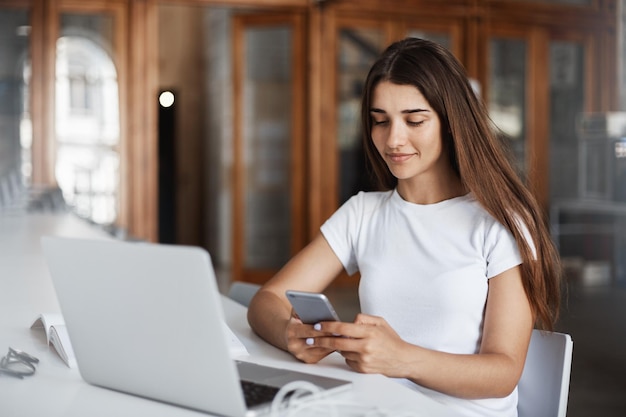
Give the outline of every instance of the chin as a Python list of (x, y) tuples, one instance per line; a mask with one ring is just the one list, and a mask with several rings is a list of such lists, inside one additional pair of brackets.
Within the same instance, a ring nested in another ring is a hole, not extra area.
[(399, 169), (390, 169), (391, 174), (397, 179), (400, 180), (405, 180), (413, 178), (416, 174), (412, 172), (410, 173), (405, 170)]

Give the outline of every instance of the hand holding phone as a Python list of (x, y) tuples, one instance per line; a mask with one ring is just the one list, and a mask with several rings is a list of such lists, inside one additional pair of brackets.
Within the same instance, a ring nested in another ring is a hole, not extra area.
[(291, 290), (287, 290), (286, 295), (296, 313), (302, 322), (306, 324), (313, 324), (325, 321), (341, 321), (330, 302), (324, 294)]

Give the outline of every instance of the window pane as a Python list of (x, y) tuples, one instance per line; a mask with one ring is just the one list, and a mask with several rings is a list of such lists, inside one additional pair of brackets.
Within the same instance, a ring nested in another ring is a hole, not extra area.
[(30, 180), (31, 172), (31, 156), (30, 152), (32, 140), (31, 129), (29, 88), (30, 78), (29, 19), (27, 10), (11, 9), (0, 9), (0, 179), (2, 188), (0, 192), (0, 206), (3, 200), (11, 197), (13, 187), (17, 187)]
[(510, 148), (514, 156), (517, 169), (520, 175), (525, 179), (527, 174), (526, 157), (526, 139), (525, 122), (526, 102), (525, 98), (526, 80), (526, 64), (527, 60), (526, 41), (517, 39), (493, 39), (489, 45), (489, 62), (490, 66), (488, 103), (490, 116), (501, 133), (502, 138)]
[(251, 269), (280, 268), (290, 257), (291, 216), (290, 203), (292, 198), (290, 190), (292, 74), (291, 28), (285, 27), (266, 28), (253, 28), (246, 30), (245, 41), (246, 76), (244, 81), (243, 148), (243, 162), (246, 170), (244, 187), (245, 203), (245, 267)]
[(386, 45), (383, 32), (377, 29), (351, 29), (346, 28), (341, 30), (339, 34), (338, 67), (338, 87), (337, 141), (339, 156), (339, 162), (338, 195), (340, 204), (361, 190), (365, 190), (369, 188), (361, 139), (360, 106), (363, 86), (370, 67)]
[(105, 15), (88, 15), (66, 14), (61, 17), (61, 36), (57, 41), (55, 109), (55, 127), (57, 146), (55, 171), (57, 180), (65, 198), (78, 214), (101, 224), (111, 224), (116, 220), (118, 212), (119, 170), (120, 161), (118, 147), (120, 139), (119, 98), (117, 72), (114, 62), (113, 17)]
[(576, 125), (584, 107), (583, 49), (581, 45), (567, 42), (550, 42), (550, 115), (551, 119), (550, 128), (550, 194), (551, 200), (576, 198), (578, 194), (576, 177), (578, 179), (578, 139), (576, 129)]

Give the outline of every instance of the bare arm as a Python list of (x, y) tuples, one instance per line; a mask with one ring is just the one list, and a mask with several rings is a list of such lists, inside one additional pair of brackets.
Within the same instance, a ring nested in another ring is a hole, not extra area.
[(516, 385), (523, 369), (533, 324), (531, 309), (522, 286), (519, 268), (515, 267), (490, 280), (482, 340), (479, 353), (466, 355), (446, 353), (427, 349), (404, 342), (382, 318), (359, 314), (355, 323), (324, 323), (323, 334), (335, 333), (345, 335), (351, 338), (319, 337), (315, 338), (315, 346), (338, 350), (346, 359), (347, 364), (359, 372), (383, 374), (392, 377), (408, 378), (423, 386), (458, 397), (469, 398), (489, 398), (502, 397), (510, 394)]
[[(517, 267), (504, 272), (490, 280), (483, 333), (479, 354), (466, 356), (430, 352), (424, 359), (431, 358), (422, 365), (422, 370), (417, 373), (414, 381), (457, 396), (470, 398), (491, 397), (501, 397), (510, 394), (517, 384), (522, 372), (533, 326), (533, 316), (522, 284), (520, 269)], [(435, 361), (445, 366), (433, 366)]]
[[(489, 288), (481, 346), (478, 354), (459, 355), (426, 349), (403, 341), (382, 318), (359, 314), (354, 323), (327, 322), (320, 332), (298, 322), (292, 317), (290, 305), (284, 293), (288, 289), (319, 292), (324, 290), (341, 271), (343, 267), (324, 238), (320, 235), (289, 262), (275, 277), (262, 287), (252, 301), (248, 311), (248, 320), (253, 330), (270, 343), (293, 354), (304, 362), (316, 362), (332, 351), (339, 350), (353, 369), (365, 373), (380, 373), (390, 377), (408, 378), (425, 387), (462, 398), (491, 398), (507, 396), (514, 389), (523, 369), (533, 324), (532, 313), (522, 285), (519, 267), (513, 268), (489, 280)], [(309, 337), (315, 337), (314, 345), (307, 345), (303, 342)], [(341, 334), (350, 337), (341, 339), (330, 334)]]
[(288, 327), (293, 321), (290, 304), (285, 295), (286, 289), (295, 289), (303, 291), (322, 292), (339, 274), (343, 270), (343, 266), (321, 233), (308, 245), (285, 265), (275, 276), (262, 287), (251, 301), (248, 311), (248, 320), (252, 329), (264, 339), (275, 346), (285, 350), (294, 351), (288, 347)]

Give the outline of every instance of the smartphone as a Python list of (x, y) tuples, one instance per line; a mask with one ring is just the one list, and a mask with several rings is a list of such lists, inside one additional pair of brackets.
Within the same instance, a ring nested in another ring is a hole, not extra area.
[(324, 294), (291, 290), (287, 290), (286, 295), (299, 318), (306, 324), (313, 324), (324, 321), (341, 321), (330, 302)]

